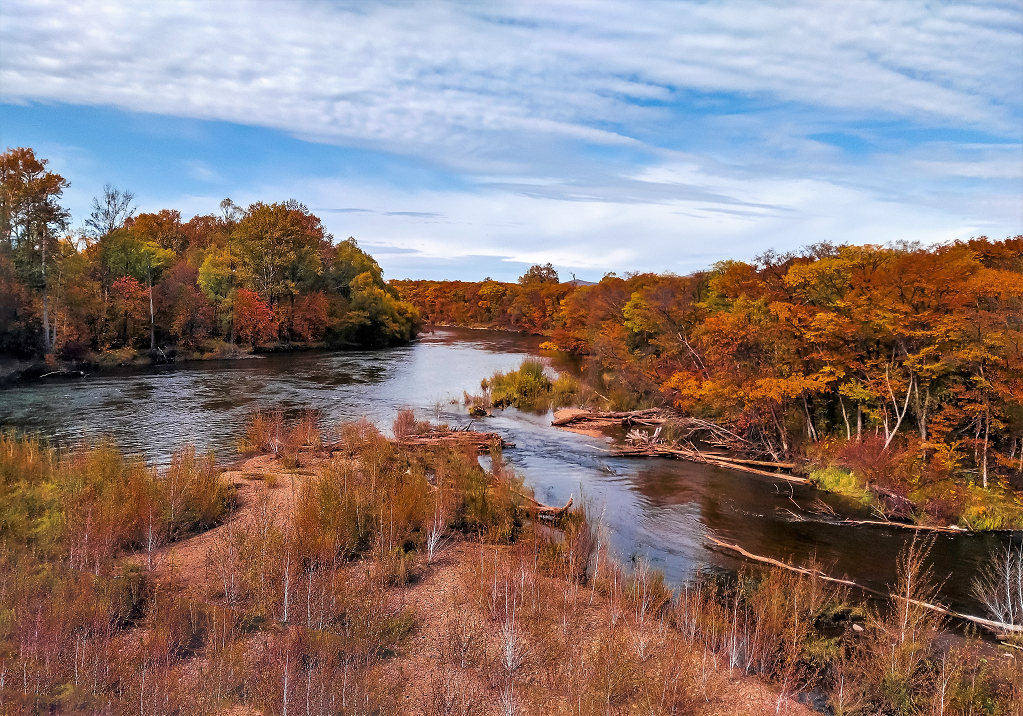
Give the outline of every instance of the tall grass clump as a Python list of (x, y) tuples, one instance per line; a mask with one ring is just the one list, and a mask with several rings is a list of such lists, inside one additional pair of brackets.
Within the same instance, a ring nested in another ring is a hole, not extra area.
[(535, 359), (525, 359), (517, 369), (506, 373), (499, 372), (481, 382), (482, 395), (465, 395), (466, 404), (474, 414), (481, 414), (490, 408), (514, 407), (523, 410), (542, 411), (574, 404), (580, 400), (583, 390), (578, 380), (567, 373), (562, 373), (551, 379), (543, 362)]
[[(182, 639), (160, 637), (163, 622), (154, 612), (153, 554), (164, 544), (221, 522), (234, 505), (234, 488), (222, 481), (211, 457), (186, 448), (174, 454), (170, 466), (162, 471), (121, 451), (108, 440), (57, 451), (36, 437), (0, 434), (0, 598), (0, 705), (0, 712), (107, 712), (114, 693), (130, 694), (136, 709), (141, 702), (146, 712), (187, 707), (192, 696), (180, 687), (172, 666), (186, 650), (175, 645)], [(140, 649), (122, 635), (127, 629), (141, 629)], [(133, 550), (149, 557), (126, 564), (123, 560)], [(17, 670), (17, 684), (10, 676)]]
[[(519, 512), (522, 491), (521, 480), (499, 466), (490, 475), (481, 468), (475, 454), (446, 448), (411, 451), (399, 448), (368, 423), (352, 423), (341, 427), (340, 449), (315, 476), (303, 483), (296, 508), (296, 528), (310, 555), (318, 560), (349, 559), (368, 554), (400, 563), (408, 554), (425, 551), (427, 540), (449, 530), (477, 535), (493, 541), (509, 541), (521, 523)], [(417, 428), (406, 417), (397, 432)]]
[(5, 541), (12, 540), (36, 550), (67, 550), (70, 565), (100, 572), (119, 551), (144, 546), (152, 547), (219, 523), (234, 505), (234, 488), (222, 480), (212, 455), (199, 455), (189, 446), (174, 453), (169, 467), (161, 471), (138, 458), (125, 455), (113, 442), (104, 440), (58, 452), (36, 437), (0, 434), (0, 531)]
[(297, 421), (287, 421), (283, 411), (279, 410), (255, 411), (246, 426), (245, 435), (238, 442), (238, 451), (244, 454), (267, 453), (279, 458), (289, 467), (299, 467), (300, 453), (304, 450), (317, 450), (322, 444), (322, 436), (319, 428), (320, 414), (314, 410), (304, 410)]

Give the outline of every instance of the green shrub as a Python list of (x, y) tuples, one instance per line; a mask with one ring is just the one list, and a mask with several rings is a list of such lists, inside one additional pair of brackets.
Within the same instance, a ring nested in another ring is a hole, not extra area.
[(583, 390), (578, 380), (572, 376), (564, 373), (560, 374), (552, 381), (548, 376), (544, 365), (540, 360), (526, 359), (516, 370), (505, 373), (499, 372), (481, 382), (483, 394), (478, 396), (465, 395), (465, 403), (471, 410), (478, 407), (484, 412), (491, 407), (497, 408), (514, 407), (522, 410), (543, 411), (578, 403), (581, 398)]
[(830, 466), (825, 468), (812, 471), (809, 476), (810, 481), (820, 489), (856, 499), (865, 504), (869, 503), (872, 498), (865, 486), (851, 471), (834, 466)]

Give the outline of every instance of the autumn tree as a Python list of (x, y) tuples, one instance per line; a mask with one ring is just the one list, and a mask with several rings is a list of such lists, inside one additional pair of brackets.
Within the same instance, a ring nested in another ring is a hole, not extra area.
[(270, 339), (276, 331), (276, 321), (271, 307), (257, 292), (246, 289), (238, 289), (234, 299), (234, 319), (236, 332), (240, 340), (247, 341), (254, 345)]
[(555, 284), (559, 283), (559, 277), (557, 272), (549, 261), (546, 265), (533, 265), (517, 280), (521, 285), (540, 284)]
[(58, 203), (63, 191), (69, 184), (61, 175), (45, 170), (49, 161), (36, 158), (32, 149), (21, 147), (6, 151), (0, 158), (0, 248), (10, 257), (20, 278), (28, 287), (41, 294), (42, 348), (47, 354), (52, 350), (53, 339), (50, 331), (48, 275), (58, 255), (58, 244), (61, 234), (67, 227), (70, 216), (68, 211)]

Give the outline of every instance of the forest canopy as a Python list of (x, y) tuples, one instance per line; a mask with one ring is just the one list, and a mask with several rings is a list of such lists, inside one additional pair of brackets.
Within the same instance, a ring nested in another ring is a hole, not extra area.
[(71, 231), (71, 214), (60, 203), (69, 181), (54, 172), (29, 148), (14, 148), (0, 156), (0, 354), (28, 357), (52, 354), (69, 361), (111, 349), (161, 349), (170, 346), (200, 351), (225, 344), (278, 345), (282, 344), (381, 345), (410, 341), (417, 321), (416, 311), (385, 282), (379, 265), (350, 238), (337, 243), (305, 205), (293, 200), (275, 203), (256, 202), (244, 209), (225, 199), (217, 212), (185, 219), (177, 209), (137, 214), (132, 193), (106, 185), (79, 231)]
[(535, 266), (518, 283), (393, 281), (403, 299), (415, 305), (427, 323), (484, 326), (548, 335), (546, 346), (584, 355), (595, 389), (618, 409), (643, 403), (668, 405), (726, 425), (775, 459), (787, 455), (815, 455), (822, 464), (855, 465), (864, 478), (922, 498), (937, 512), (955, 516), (964, 507), (966, 485), (985, 488), (994, 482), (1023, 480), (1023, 236), (998, 241), (982, 238), (926, 247), (913, 244), (852, 246), (821, 243), (794, 254), (767, 253), (750, 262), (725, 261), (695, 275), (609, 274), (595, 285), (527, 280), (543, 271)]

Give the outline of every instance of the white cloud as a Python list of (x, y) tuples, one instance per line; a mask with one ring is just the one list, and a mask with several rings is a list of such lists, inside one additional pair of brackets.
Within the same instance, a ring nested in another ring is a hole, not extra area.
[[(609, 268), (686, 271), (728, 256), (749, 256), (768, 246), (784, 249), (815, 240), (864, 241), (962, 238), (978, 232), (997, 236), (1023, 229), (1018, 197), (1023, 67), (1023, 9), (1015, 4), (864, 0), (854, 3), (653, 2), (357, 3), (240, 1), (152, 3), (44, 0), (7, 0), (0, 15), (0, 101), (54, 101), (269, 127), (312, 140), (420, 157), (458, 174), (469, 189), (438, 191), (315, 178), (292, 186), (257, 187), (198, 160), (188, 165), (194, 180), (222, 183), (238, 201), (296, 195), (312, 207), (368, 209), (322, 215), (338, 236), (352, 234), (396, 251), (382, 260), (392, 277), (453, 258), (552, 262), (598, 275)], [(972, 130), (1016, 143), (976, 146), (907, 140), (855, 157), (809, 136), (868, 124), (898, 123), (929, 130)], [(153, 196), (148, 201), (208, 212), (220, 197)], [(990, 182), (981, 193), (962, 190), (962, 181)]]
[[(983, 222), (967, 222), (939, 206), (904, 206), (894, 213), (892, 203), (865, 191), (815, 179), (743, 179), (691, 174), (689, 168), (675, 173), (667, 166), (661, 174), (708, 185), (725, 194), (747, 197), (750, 205), (727, 205), (686, 198), (654, 202), (565, 201), (559, 198), (513, 193), (500, 189), (477, 193), (431, 190), (411, 191), (367, 186), (355, 181), (319, 180), (280, 186), (253, 187), (242, 201), (269, 196), (301, 196), (319, 210), (326, 226), (339, 237), (352, 235), (371, 246), (388, 276), (477, 279), (486, 274), (509, 280), (522, 273), (522, 266), (550, 261), (565, 274), (575, 272), (584, 278), (598, 278), (609, 270), (672, 271), (685, 274), (726, 258), (750, 258), (769, 247), (786, 250), (817, 241), (880, 243), (901, 239), (928, 242), (992, 233)], [(343, 212), (325, 211), (335, 196), (349, 202)], [(415, 214), (430, 212), (435, 218), (422, 222)]]
[(2, 19), (3, 60), (0, 83), (4, 100), (53, 100), (263, 125), (330, 141), (364, 143), (457, 161), (498, 155), (508, 135), (567, 138), (614, 143), (628, 140), (606, 125), (653, 119), (657, 110), (629, 104), (629, 100), (665, 99), (677, 90), (740, 93), (836, 109), (898, 117), (925, 115), (938, 121), (1002, 130), (1017, 121), (1021, 100), (1016, 82), (995, 80), (1020, 76), (1021, 11), (1008, 5), (962, 6), (916, 2), (792, 3), (780, 7), (761, 3), (509, 3), (488, 10), (468, 4), (342, 4), (302, 2), (130, 3), (7, 0)]

